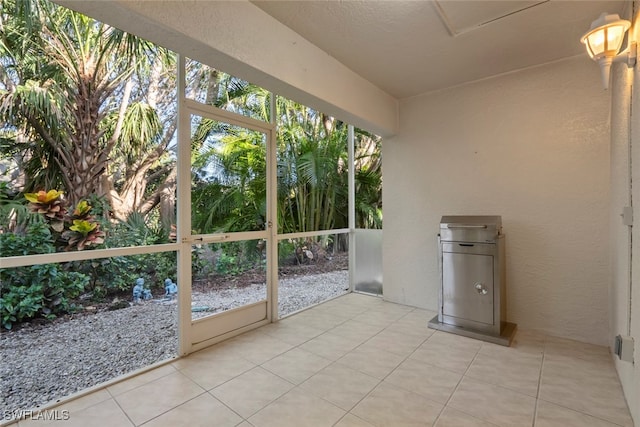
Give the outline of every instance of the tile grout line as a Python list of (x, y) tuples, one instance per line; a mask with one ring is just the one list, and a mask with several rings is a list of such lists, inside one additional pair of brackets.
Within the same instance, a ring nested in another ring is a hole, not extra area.
[[(120, 404), (116, 398), (116, 395), (113, 394), (108, 388), (109, 387), (105, 387), (104, 389), (111, 397), (111, 398), (118, 407), (120, 410), (131, 423), (133, 426), (137, 426), (136, 425), (133, 421), (129, 415)], [(134, 390), (138, 387), (131, 389)]]
[(133, 426), (137, 426), (135, 422), (134, 422), (126, 411), (122, 408), (120, 404), (115, 398), (116, 397), (112, 397), (112, 398), (114, 402), (129, 421)]
[[(142, 426), (160, 417), (193, 400), (203, 395), (208, 393), (207, 391), (205, 390), (192, 398), (185, 401), (171, 408), (170, 408), (163, 412), (158, 414), (147, 420), (139, 424), (134, 423), (129, 417), (127, 413), (121, 408), (119, 404), (118, 405), (132, 423), (136, 427)], [(189, 378), (192, 382), (196, 383), (195, 382)]]
[[(168, 376), (173, 374), (180, 373), (183, 375), (180, 369), (176, 368), (173, 364), (178, 359), (174, 359), (176, 360), (167, 363), (167, 364), (153, 369), (123, 380), (111, 385), (106, 386), (102, 389), (106, 390), (115, 400), (119, 396), (147, 385), (160, 380)], [(108, 389), (120, 384), (127, 382), (151, 372), (154, 370), (161, 368), (165, 366), (169, 366), (175, 370), (165, 374), (146, 382), (136, 386), (128, 390), (122, 392), (118, 394), (114, 394)]]
[[(421, 346), (431, 338), (435, 333), (424, 339), (413, 351), (412, 351), (393, 369), (383, 378), (379, 380), (378, 384), (357, 402), (352, 408), (353, 409), (365, 399), (387, 379), (391, 374), (397, 370), (400, 365), (410, 358), (417, 350)], [(417, 395), (421, 397), (437, 404), (441, 404), (440, 403), (414, 392), (395, 385), (391, 384), (392, 386), (400, 388), (400, 389)], [(445, 406), (444, 406), (434, 421), (433, 426), (436, 422), (440, 415), (444, 410)], [(388, 328), (384, 328), (383, 331), (387, 329)], [(351, 410), (348, 412), (351, 413)]]
[[(433, 334), (422, 340), (414, 350), (408, 353), (399, 364), (381, 379), (377, 379), (377, 384), (348, 410), (337, 407), (346, 412), (334, 424), (334, 425), (340, 422), (348, 414), (350, 414), (360, 419), (361, 418), (351, 412), (358, 405), (365, 399), (370, 396), (372, 392), (382, 384), (391, 374), (397, 370), (400, 365), (410, 358), (412, 354), (413, 354), (433, 336)], [(360, 348), (382, 333), (386, 331), (392, 326), (406, 317), (416, 309), (407, 312), (397, 319), (390, 321), (380, 330), (373, 335), (363, 341), (355, 347), (341, 356), (336, 360), (332, 360), (328, 366), (331, 366), (347, 355)], [(547, 336), (545, 334), (545, 345), (540, 365), (540, 371), (538, 377), (538, 381), (536, 393), (536, 403), (534, 411), (534, 415), (532, 425), (536, 426), (537, 418), (538, 405), (540, 401), (540, 396), (546, 351)], [(312, 337), (294, 346), (290, 349), (278, 355), (274, 356), (274, 358), (286, 353), (294, 348), (299, 348), (305, 343), (310, 341), (315, 338), (324, 334), (334, 331), (339, 327), (351, 322), (355, 322), (354, 318), (367, 311), (366, 310), (361, 313), (355, 314), (339, 323), (324, 331), (320, 334), (314, 337)], [(482, 346), (475, 354), (471, 362), (467, 367), (464, 373), (451, 394), (440, 412), (434, 422), (435, 423), (439, 420), (444, 410), (457, 390), (472, 365), (477, 358), (481, 351)], [(599, 420), (600, 418), (569, 408), (568, 409)], [(335, 407), (336, 405), (321, 397), (319, 398)], [(294, 384), (293, 390), (297, 388), (303, 389), (298, 385)], [(284, 378), (277, 376), (288, 382), (290, 382)], [(368, 323), (359, 321), (359, 323), (367, 324)], [(326, 367), (318, 371), (319, 373), (326, 368)], [(467, 414), (475, 418), (475, 415)], [(275, 335), (271, 337), (278, 339)], [(310, 378), (317, 374), (312, 374)], [(373, 327), (376, 325), (368, 324)], [(380, 313), (384, 315), (386, 313)], [(603, 420), (609, 422), (611, 421)]]
[[(440, 413), (436, 419), (433, 425), (435, 425), (442, 415), (443, 411), (448, 407), (449, 403), (461, 384), (470, 368), (480, 353), (483, 343), (480, 347), (476, 352), (473, 358), (465, 370), (465, 371), (461, 376), (454, 389), (449, 396)], [(459, 411), (479, 420), (486, 421), (481, 419), (474, 415), (467, 413), (463, 411)], [(458, 410), (460, 409), (452, 408)], [(436, 334), (434, 333), (432, 336)]]
[[(306, 343), (329, 332), (346, 323), (353, 320), (353, 318), (367, 311), (366, 309), (364, 311), (346, 319), (343, 321), (315, 336), (294, 346), (290, 349), (278, 354), (262, 363), (255, 366), (259, 367), (287, 382), (293, 386), (292, 388), (264, 406), (252, 414), (251, 417), (280, 399), (285, 395), (296, 389), (303, 392), (308, 392), (303, 388), (299, 386), (304, 382), (296, 384), (263, 366), (262, 365), (292, 350), (297, 349), (313, 354), (316, 356), (321, 357), (330, 361), (329, 365), (326, 366), (310, 376), (307, 380), (312, 377), (323, 371), (323, 370), (337, 362), (341, 358), (345, 356), (343, 355), (336, 360), (332, 360), (317, 354), (303, 349), (301, 346)], [(316, 395), (311, 392), (313, 396), (345, 412), (343, 416), (338, 419), (334, 425), (347, 415), (351, 413), (350, 410), (345, 410), (324, 398)], [(241, 417), (245, 422), (250, 423), (247, 418)], [(271, 336), (271, 338), (284, 342), (276, 337)], [(358, 401), (351, 409), (353, 409), (360, 402)], [(355, 349), (348, 351), (345, 355), (354, 350)]]
[(547, 336), (545, 333), (544, 339), (541, 364), (540, 369), (538, 380), (538, 385), (536, 393), (536, 398), (534, 410), (534, 414), (532, 422), (532, 427), (535, 427), (537, 421), (539, 406), (543, 374), (545, 363), (545, 359), (547, 347)]
[[(462, 380), (464, 376), (464, 373), (460, 378), (456, 384), (456, 385), (444, 404), (442, 408), (438, 414), (432, 425), (434, 426), (437, 424), (441, 417), (447, 407), (448, 403), (457, 389)], [(435, 332), (429, 336), (423, 343), (422, 345), (434, 336), (437, 331), (433, 331)], [(474, 359), (475, 361), (475, 355), (474, 358), (470, 364), (470, 366)]]
[[(285, 395), (294, 390), (296, 390), (308, 393), (337, 408), (345, 412), (333, 425), (339, 424), (348, 414), (359, 419), (365, 420), (352, 412), (362, 401), (370, 397), (374, 391), (384, 383), (393, 373), (398, 371), (399, 367), (408, 360), (426, 343), (433, 339), (434, 333), (423, 339), (421, 339), (418, 345), (401, 358), (402, 360), (381, 379), (362, 372), (350, 365), (342, 365), (348, 368), (377, 380), (374, 387), (347, 410), (346, 410), (327, 400), (301, 387), (304, 382), (331, 366), (337, 363), (346, 356), (360, 349), (372, 340), (384, 333), (392, 333), (403, 334), (403, 330), (412, 330), (418, 327), (413, 325), (406, 325), (395, 332), (388, 330), (394, 325), (404, 319), (416, 310), (415, 308), (408, 311), (395, 320), (385, 321), (385, 326), (380, 330), (371, 336), (365, 339), (353, 348), (340, 356), (337, 360), (329, 359), (331, 363), (310, 376), (299, 384), (294, 383), (264, 367), (264, 365), (272, 360), (289, 352), (294, 349), (306, 350), (300, 347), (310, 341), (329, 332), (334, 332), (338, 327), (358, 322), (377, 329), (379, 327), (368, 323), (354, 320), (354, 318), (366, 312), (378, 314), (382, 317), (390, 316), (394, 318), (394, 311), (388, 312), (382, 310), (378, 311), (378, 307), (366, 309), (362, 312), (351, 316), (330, 327), (314, 337), (309, 338), (303, 337), (306, 340), (295, 345), (286, 342), (277, 337), (265, 332), (263, 334), (292, 347), (287, 350), (283, 351), (260, 363), (256, 364), (244, 358), (254, 366), (250, 369), (241, 373), (226, 381), (208, 390), (201, 386), (204, 392), (149, 419), (140, 424), (135, 424), (116, 399), (119, 396), (129, 391), (115, 395), (107, 387), (103, 388), (107, 391), (107, 396), (114, 400), (119, 409), (133, 425), (144, 425), (189, 402), (207, 393), (226, 408), (238, 416), (247, 424), (251, 424), (248, 419), (238, 414), (231, 408), (211, 394), (212, 390), (221, 385), (236, 378), (250, 370), (259, 367), (288, 383), (293, 387), (260, 409), (254, 412), (252, 416), (277, 401)], [(538, 382), (535, 397), (535, 403), (533, 416), (531, 426), (535, 427), (538, 422), (539, 409), (541, 408), (540, 404), (549, 401), (541, 398), (542, 381), (544, 377), (546, 363), (553, 359), (548, 358), (548, 353), (550, 349), (549, 345), (553, 343), (545, 333), (543, 343), (542, 356), (540, 362), (540, 370), (538, 376)], [(444, 412), (455, 394), (460, 388), (462, 382), (465, 378), (474, 379), (466, 376), (480, 355), (485, 344), (481, 344), (453, 389), (453, 390), (437, 415), (434, 419), (433, 426), (442, 419)], [(153, 383), (169, 375), (179, 372), (187, 378), (199, 386), (197, 382), (185, 374), (177, 366), (170, 364), (175, 372), (169, 373), (133, 388), (130, 390), (135, 390), (145, 385)], [(590, 418), (607, 422), (613, 425), (619, 425), (620, 424), (584, 412), (551, 402), (553, 404), (565, 409)], [(391, 384), (393, 386), (431, 401), (432, 400), (418, 393)], [(493, 424), (463, 410), (455, 409), (475, 419), (484, 421), (490, 424)], [(352, 338), (336, 334), (341, 337), (350, 340)], [(375, 322), (376, 318), (374, 314), (370, 319)], [(504, 388), (506, 387), (496, 384), (486, 383)], [(310, 352), (317, 356), (327, 359), (326, 357)], [(442, 405), (442, 403), (433, 401), (435, 404)], [(392, 354), (400, 355), (397, 352)], [(476, 381), (485, 382), (481, 380), (474, 380)], [(578, 360), (583, 358), (578, 356)], [(383, 345), (380, 349), (384, 349)]]
[[(377, 378), (356, 369), (354, 371), (378, 380), (378, 383), (352, 406), (349, 410), (345, 411), (345, 414), (333, 425), (335, 425), (348, 414), (356, 417), (359, 419), (363, 419), (351, 412), (356, 407), (364, 400), (371, 395), (372, 392), (380, 386), (389, 375), (390, 375), (405, 361), (423, 344), (432, 336), (430, 336), (425, 339), (411, 352), (391, 371), (382, 379)], [(415, 309), (409, 311), (399, 318), (391, 322), (381, 330), (351, 350), (346, 353), (336, 360), (332, 362), (330, 366), (338, 361), (353, 351), (354, 351), (384, 331), (392, 324), (396, 322), (415, 310)], [(319, 398), (335, 406), (336, 405), (321, 397)], [(346, 366), (348, 369), (353, 369), (347, 366)], [(355, 321), (352, 317), (350, 320)], [(408, 392), (413, 393), (413, 392), (407, 390)], [(369, 325), (370, 326), (376, 326), (374, 325)], [(425, 397), (420, 395), (418, 395), (418, 396)], [(363, 322), (359, 322), (362, 323), (367, 323)]]
[[(545, 402), (578, 414), (613, 425), (621, 427), (625, 427), (624, 426), (614, 421), (597, 416), (557, 402), (552, 402), (541, 397), (540, 398), (540, 393), (542, 386), (542, 379), (544, 368), (544, 363), (546, 360), (547, 347), (548, 339), (553, 337), (549, 335), (545, 334), (545, 341), (543, 349), (543, 354), (541, 370), (538, 393), (536, 400), (536, 410), (533, 427), (537, 422), (539, 402)], [(589, 362), (591, 361), (582, 357), (573, 355), (569, 355), (565, 357), (573, 359), (573, 358)]]
[[(207, 394), (223, 405), (225, 407), (235, 414), (239, 416), (242, 420), (248, 422), (247, 418), (244, 417), (238, 413), (232, 408), (222, 401), (216, 397), (210, 392), (213, 389), (205, 391), (206, 395)], [(242, 424), (242, 422), (241, 422), (237, 424)]]

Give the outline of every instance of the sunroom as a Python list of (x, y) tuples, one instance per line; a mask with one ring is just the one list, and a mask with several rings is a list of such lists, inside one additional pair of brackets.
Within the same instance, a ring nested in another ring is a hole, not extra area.
[[(640, 74), (637, 65), (614, 64), (605, 91), (600, 68), (586, 53), (579, 39), (603, 11), (633, 22), (624, 46), (640, 38), (640, 1), (550, 1), (486, 2), (428, 1), (408, 2), (285, 2), (61, 1), (56, 2), (179, 53), (182, 77), (188, 74), (189, 61), (213, 67), (349, 124), (345, 145), (353, 145), (359, 129), (382, 137), (384, 224), (380, 263), (368, 255), (359, 260), (353, 212), (344, 227), (292, 235), (295, 240), (315, 236), (349, 236), (350, 275), (364, 269), (376, 278), (380, 266), (384, 279), (382, 298), (352, 292), (278, 322), (278, 289), (268, 284), (263, 297), (225, 315), (199, 320), (187, 310), (179, 311), (179, 359), (121, 381), (77, 395), (59, 408), (70, 408), (68, 422), (114, 425), (400, 425), (630, 425), (640, 422), (640, 368), (612, 354), (618, 334), (640, 352), (640, 287), (632, 243), (639, 240), (631, 216), (639, 187), (632, 185), (640, 158)], [(504, 349), (427, 329), (426, 321), (438, 310), (439, 276), (437, 236), (439, 219), (445, 215), (501, 215), (506, 238), (507, 318), (519, 326), (514, 345)], [(273, 123), (205, 107), (187, 96), (188, 80), (180, 79), (181, 154), (178, 158), (177, 195), (190, 193), (193, 126), (195, 116), (258, 134), (265, 149), (265, 201), (277, 200)], [(273, 203), (267, 221), (254, 229), (192, 234), (190, 204), (177, 203), (177, 242), (152, 251), (174, 250), (178, 257), (177, 285), (191, 282), (192, 251), (196, 245), (217, 246), (235, 242), (266, 243), (267, 263), (277, 261), (278, 245), (287, 241), (270, 222), (278, 216)], [(16, 268), (38, 262), (3, 258), (1, 267)], [(500, 382), (501, 368), (516, 367), (513, 382)], [(42, 255), (42, 262), (67, 262), (69, 254)], [(363, 233), (362, 254), (376, 242), (377, 235)], [(276, 264), (265, 270), (265, 283), (278, 282)], [(229, 377), (214, 377), (215, 363), (235, 373)], [(178, 291), (178, 307), (190, 307), (192, 297)], [(137, 249), (120, 249), (119, 255), (138, 255)], [(342, 376), (344, 384), (328, 381)], [(356, 290), (351, 276), (348, 291)], [(164, 389), (171, 401), (158, 395)]]

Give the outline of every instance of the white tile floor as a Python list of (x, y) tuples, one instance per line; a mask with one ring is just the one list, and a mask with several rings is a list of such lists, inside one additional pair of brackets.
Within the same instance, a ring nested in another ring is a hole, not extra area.
[(258, 329), (71, 402), (59, 408), (70, 410), (70, 419), (65, 421), (20, 421), (19, 427), (52, 424), (98, 427), (139, 426), (151, 427), (172, 426), (310, 427), (431, 426), (501, 426), (510, 427), (633, 426), (608, 350), (603, 347), (519, 331), (512, 346), (507, 348), (429, 329), (425, 326), (434, 313), (382, 301), (378, 298), (355, 294), (349, 294), (278, 322)]

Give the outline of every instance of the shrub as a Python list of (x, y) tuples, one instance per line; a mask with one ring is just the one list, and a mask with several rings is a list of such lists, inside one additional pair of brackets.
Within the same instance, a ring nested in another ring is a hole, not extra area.
[[(146, 286), (152, 289), (161, 290), (164, 294), (164, 279), (169, 278), (176, 279), (177, 269), (177, 260), (175, 251), (144, 254), (125, 257), (112, 258), (108, 267), (109, 271), (104, 271), (109, 276), (102, 276), (101, 280), (111, 289), (115, 289), (131, 291), (136, 279), (140, 277), (144, 278)], [(129, 217), (126, 222), (121, 222), (113, 226), (110, 233), (109, 246), (144, 246), (165, 243), (169, 242), (169, 233), (157, 221), (150, 221), (141, 214), (134, 212)], [(104, 282), (103, 277), (112, 277), (111, 283)], [(109, 262), (104, 265), (106, 269)]]
[[(126, 293), (130, 294), (137, 278), (142, 277), (145, 281), (145, 285), (151, 289), (164, 292), (164, 279), (169, 278), (176, 279), (177, 265), (176, 253), (172, 252), (155, 253), (97, 259), (73, 262), (73, 270), (81, 272), (90, 277), (90, 285), (87, 290), (93, 293), (94, 300), (100, 300), (112, 295)], [(108, 232), (108, 238), (104, 245), (108, 247), (142, 246), (165, 243), (169, 241), (168, 232), (158, 226), (147, 224), (144, 217), (134, 212), (126, 222), (108, 223), (103, 224), (103, 228)]]
[(215, 264), (215, 272), (222, 275), (239, 275), (258, 266), (261, 268), (266, 268), (266, 259), (263, 259), (261, 249), (258, 248), (255, 241), (251, 241), (223, 243), (218, 246), (218, 253)]
[(225, 275), (237, 275), (243, 272), (243, 266), (239, 264), (239, 263), (235, 255), (229, 255), (225, 253), (221, 253), (216, 260), (216, 264), (215, 269), (217, 273)]
[[(4, 329), (11, 329), (13, 324), (26, 321), (38, 317), (50, 319), (54, 318), (59, 314), (71, 312), (75, 307), (71, 301), (82, 293), (89, 282), (89, 277), (81, 273), (64, 270), (62, 266), (55, 264), (47, 264), (25, 267), (0, 269), (0, 320)], [(26, 230), (25, 234), (9, 233), (0, 233), (0, 244), (4, 256), (14, 256), (56, 252), (49, 227), (45, 224), (33, 224)]]
[(177, 269), (175, 252), (156, 253), (127, 256), (122, 256), (100, 259), (73, 262), (73, 270), (84, 273), (91, 280), (87, 290), (92, 292), (94, 300), (101, 300), (110, 295), (125, 293), (130, 294), (137, 278), (142, 277), (145, 281), (145, 285), (151, 289), (164, 292), (164, 280), (169, 277), (175, 280)]
[(25, 193), (24, 197), (29, 201), (29, 210), (42, 216), (49, 225), (55, 238), (55, 242), (66, 251), (71, 250), (82, 250), (90, 246), (100, 245), (104, 242), (105, 234), (100, 228), (99, 224), (91, 213), (93, 207), (83, 200), (78, 203), (71, 213), (67, 210), (67, 204), (63, 197), (63, 192), (56, 190), (42, 190), (35, 193)]

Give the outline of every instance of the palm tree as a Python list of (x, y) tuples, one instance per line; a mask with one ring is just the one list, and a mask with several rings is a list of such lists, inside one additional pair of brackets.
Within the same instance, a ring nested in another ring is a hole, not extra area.
[[(26, 191), (48, 188), (64, 188), (70, 203), (74, 204), (90, 195), (107, 196), (117, 217), (124, 220), (130, 212), (143, 208), (150, 201), (143, 198), (150, 168), (157, 166), (175, 129), (170, 123), (163, 126), (151, 102), (132, 102), (132, 89), (135, 81), (150, 83), (155, 65), (167, 63), (167, 51), (136, 37), (44, 0), (4, 0), (1, 18), (2, 36), (0, 47), (0, 116), (5, 124), (2, 129), (3, 138), (20, 151), (19, 161), (24, 166)], [(114, 170), (114, 159), (132, 153), (138, 161), (119, 165), (119, 171)], [(160, 174), (165, 181), (171, 181), (170, 167)], [(158, 194), (164, 190), (161, 181), (157, 189)], [(114, 182), (114, 174), (121, 179), (121, 183)]]
[(216, 123), (214, 127), (219, 129), (221, 134), (206, 139), (200, 149), (193, 150), (194, 165), (192, 179), (192, 227), (200, 233), (207, 233), (227, 231), (253, 231), (265, 229), (266, 220), (266, 142), (264, 134), (233, 126)]
[(326, 230), (348, 226), (347, 195), (347, 128), (346, 124), (289, 100), (278, 98), (277, 109), (278, 131), (278, 165), (279, 223), (283, 232)]
[(362, 130), (357, 129), (355, 133), (355, 157), (354, 161), (355, 165), (355, 202), (356, 228), (382, 229), (382, 181), (381, 138)]
[[(266, 219), (266, 146), (264, 134), (202, 117), (193, 117), (191, 141), (192, 185), (192, 227), (200, 233), (209, 233), (223, 231), (247, 231), (264, 229)], [(187, 72), (187, 96), (200, 102), (265, 121), (269, 119), (269, 93), (263, 89), (225, 73), (189, 59), (186, 64)]]
[[(348, 227), (347, 161), (347, 126), (338, 120), (284, 98), (277, 97), (277, 140), (278, 220), (280, 232), (316, 231)], [(266, 194), (266, 152), (261, 134), (205, 118), (192, 118), (192, 199), (193, 227), (201, 233), (256, 230), (264, 227)], [(378, 137), (359, 130), (356, 134), (356, 222), (358, 227), (381, 228), (381, 201), (380, 146)], [(233, 82), (231, 77), (210, 69), (208, 75), (192, 72), (192, 87), (200, 86), (201, 93), (189, 96), (229, 109), (244, 109), (243, 113), (266, 120), (268, 99), (264, 91)], [(229, 98), (229, 88), (240, 88), (237, 98)]]

